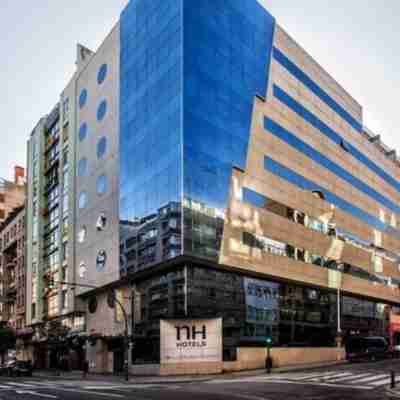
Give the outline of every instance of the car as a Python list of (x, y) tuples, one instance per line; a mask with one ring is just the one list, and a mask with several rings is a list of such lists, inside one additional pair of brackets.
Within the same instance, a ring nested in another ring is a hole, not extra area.
[(16, 377), (23, 376), (32, 376), (32, 373), (33, 369), (31, 361), (27, 361), (15, 360), (7, 367), (8, 371), (8, 376), (18, 376)]
[(391, 357), (390, 347), (387, 341), (384, 337), (355, 337), (348, 340), (345, 346), (346, 352), (346, 357), (348, 361), (367, 360), (374, 361), (379, 359), (383, 359)]

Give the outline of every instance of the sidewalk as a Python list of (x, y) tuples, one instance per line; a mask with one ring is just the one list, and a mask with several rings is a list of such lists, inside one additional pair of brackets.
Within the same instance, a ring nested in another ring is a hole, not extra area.
[(196, 382), (202, 382), (207, 381), (216, 377), (216, 375), (206, 375), (184, 376), (129, 376), (129, 381), (127, 382), (124, 375), (100, 374), (88, 374), (85, 380), (83, 379), (83, 375), (81, 371), (61, 372), (60, 375), (56, 375), (56, 371), (52, 370), (33, 371), (33, 378), (54, 379), (68, 381), (74, 381), (78, 380), (84, 382), (92, 382), (108, 384), (112, 383), (125, 384), (172, 384)]
[[(216, 375), (198, 375), (176, 376), (137, 376), (130, 375), (128, 383), (123, 375), (101, 374), (88, 374), (86, 379), (83, 379), (81, 371), (62, 372), (57, 376), (55, 370), (42, 370), (33, 372), (33, 377), (48, 379), (56, 379), (70, 381), (83, 381), (101, 383), (115, 383), (122, 384), (126, 383), (131, 384), (172, 384), (198, 382), (203, 382), (218, 378), (219, 379), (229, 379), (249, 376), (266, 375), (266, 369), (253, 370), (233, 372), (226, 372)], [(335, 367), (341, 365), (345, 365), (347, 361), (341, 361), (337, 362), (301, 365), (289, 367), (275, 368), (271, 370), (271, 374), (277, 374), (295, 371), (306, 371), (320, 368)]]

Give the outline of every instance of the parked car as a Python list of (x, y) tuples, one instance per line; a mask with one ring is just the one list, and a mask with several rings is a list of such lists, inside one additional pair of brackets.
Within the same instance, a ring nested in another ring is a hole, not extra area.
[(384, 337), (355, 337), (348, 340), (345, 346), (346, 352), (346, 357), (349, 361), (364, 360), (368, 360), (373, 361), (386, 358), (391, 357), (390, 347), (387, 341)]
[(7, 368), (8, 376), (18, 376), (16, 377), (23, 376), (32, 376), (32, 373), (33, 369), (31, 361), (24, 361), (16, 360), (9, 364)]

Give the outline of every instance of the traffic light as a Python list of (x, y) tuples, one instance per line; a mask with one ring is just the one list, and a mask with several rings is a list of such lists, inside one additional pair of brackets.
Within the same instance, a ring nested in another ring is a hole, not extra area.
[(55, 284), (54, 277), (50, 277), (48, 283), (48, 287), (49, 289), (53, 289), (55, 286)]
[(272, 342), (272, 338), (270, 337), (266, 337), (266, 344), (268, 347), (271, 346)]
[(55, 285), (55, 282), (54, 277), (46, 276), (44, 278), (44, 283), (45, 289), (50, 290), (54, 289)]

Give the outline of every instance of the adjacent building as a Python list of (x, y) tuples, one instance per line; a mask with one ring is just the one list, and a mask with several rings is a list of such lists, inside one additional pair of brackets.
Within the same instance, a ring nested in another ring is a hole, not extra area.
[(0, 225), (5, 221), (9, 213), (24, 203), (25, 195), (25, 169), (17, 165), (14, 169), (14, 181), (10, 181), (5, 179), (0, 178)]
[[(160, 363), (160, 320), (223, 318), (223, 361), (236, 361), (239, 347), (264, 346), (266, 336), (272, 339), (274, 347), (330, 348), (354, 334), (389, 335), (390, 317), (398, 314), (400, 274), (399, 265), (400, 165), (395, 152), (387, 147), (364, 126), (362, 106), (286, 33), (258, 1), (130, 0), (119, 21), (95, 53), (78, 45), (77, 70), (53, 111), (39, 121), (28, 143), (27, 257), (27, 323), (35, 328), (37, 357), (49, 358), (41, 328), (50, 319), (58, 318), (78, 336), (90, 339), (84, 346), (93, 371), (120, 371), (123, 366), (123, 343), (124, 321), (120, 308), (109, 308), (106, 295), (112, 287), (129, 314), (129, 331), (135, 342), (128, 364)], [(55, 277), (56, 287), (48, 291), (43, 282), (47, 276)], [(178, 372), (175, 366), (160, 373)], [(208, 371), (219, 370), (213, 364)]]

